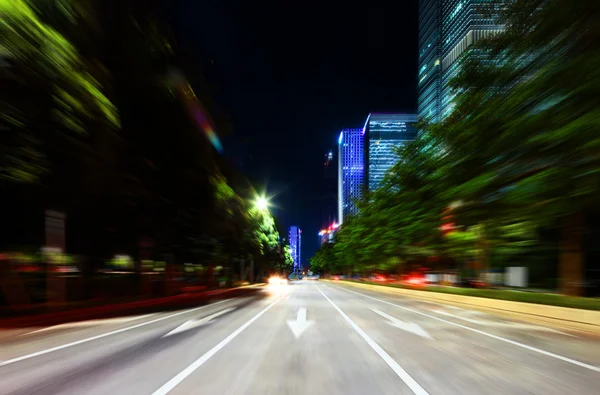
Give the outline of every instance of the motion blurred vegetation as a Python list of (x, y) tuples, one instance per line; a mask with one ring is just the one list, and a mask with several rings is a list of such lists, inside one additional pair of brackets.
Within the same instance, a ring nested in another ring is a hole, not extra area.
[(598, 237), (598, 197), (600, 189), (600, 7), (593, 1), (549, 0), (517, 0), (513, 2), (493, 2), (492, 7), (507, 4), (502, 19), (505, 31), (471, 47), (462, 57), (460, 73), (450, 82), (454, 92), (453, 111), (439, 123), (422, 122), (420, 138), (398, 152), (400, 160), (380, 188), (365, 199), (358, 215), (344, 223), (336, 236), (334, 245), (323, 245), (311, 262), (321, 270), (334, 273), (370, 273), (381, 263), (384, 270), (393, 271), (396, 264), (391, 258), (425, 267), (450, 268), (471, 268), (478, 271), (507, 266), (533, 265), (531, 274), (559, 279), (558, 289), (564, 294), (580, 295), (586, 271), (589, 278), (598, 277), (597, 249), (590, 240)]
[(275, 220), (268, 211), (257, 213), (253, 203), (257, 193), (249, 180), (222, 158), (184, 107), (169, 76), (172, 70), (180, 71), (191, 94), (202, 104), (217, 133), (229, 131), (230, 121), (223, 117), (211, 97), (211, 88), (202, 75), (202, 59), (192, 59), (172, 38), (168, 28), (158, 17), (160, 2), (131, 0), (108, 1), (100, 0), (0, 0), (0, 79), (2, 83), (0, 106), (0, 183), (3, 191), (2, 226), (2, 250), (38, 249), (44, 245), (44, 211), (50, 209), (66, 213), (66, 250), (70, 253), (93, 257), (84, 261), (86, 272), (95, 270), (116, 253), (133, 257), (138, 261), (173, 256), (175, 264), (191, 263), (224, 267), (238, 274), (238, 262), (255, 262), (255, 275), (290, 267), (289, 253), (281, 246)]

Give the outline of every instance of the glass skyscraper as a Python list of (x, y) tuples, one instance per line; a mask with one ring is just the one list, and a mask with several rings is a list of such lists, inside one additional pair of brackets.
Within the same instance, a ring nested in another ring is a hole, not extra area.
[(501, 31), (503, 27), (497, 24), (497, 20), (503, 1), (489, 0), (420, 0), (419, 9), (419, 44), (418, 115), (436, 122), (442, 119), (451, 112), (453, 95), (447, 84), (459, 72), (457, 60), (466, 53), (471, 54), (470, 49), (478, 40)]
[(324, 157), (323, 170), (324, 168), (320, 198), (321, 204), (321, 221), (320, 226), (324, 228), (337, 221), (338, 214), (337, 193), (338, 193), (337, 180), (338, 167), (336, 159), (333, 151), (329, 151)]
[(441, 99), (441, 28), (441, 0), (420, 0), (419, 5), (419, 57), (418, 86), (418, 116), (430, 119), (434, 122), (438, 122), (440, 117)]
[(417, 115), (413, 114), (402, 114), (392, 113), (388, 114), (380, 113), (371, 113), (367, 119), (365, 126), (366, 138), (368, 142), (367, 157), (366, 161), (368, 164), (366, 177), (368, 181), (368, 187), (369, 191), (373, 191), (378, 188), (392, 167), (398, 162), (399, 158), (395, 149), (413, 140), (417, 137)]
[(363, 195), (365, 167), (364, 154), (364, 129), (344, 129), (340, 134), (338, 142), (339, 149), (338, 162), (338, 220), (341, 225), (349, 215), (358, 213), (355, 201), (361, 199)]
[(292, 258), (293, 262), (294, 270), (300, 269), (302, 268), (301, 261), (301, 237), (302, 233), (301, 229), (297, 226), (290, 226), (289, 228), (288, 237), (290, 250), (290, 254)]

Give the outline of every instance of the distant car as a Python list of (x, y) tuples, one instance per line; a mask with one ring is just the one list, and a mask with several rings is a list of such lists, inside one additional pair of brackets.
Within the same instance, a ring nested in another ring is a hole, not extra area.
[(332, 280), (338, 281), (340, 280), (340, 276), (336, 275), (332, 277)]
[(268, 281), (269, 285), (273, 286), (280, 285), (286, 285), (288, 284), (288, 280), (286, 278), (277, 276), (272, 276), (274, 277), (270, 277)]

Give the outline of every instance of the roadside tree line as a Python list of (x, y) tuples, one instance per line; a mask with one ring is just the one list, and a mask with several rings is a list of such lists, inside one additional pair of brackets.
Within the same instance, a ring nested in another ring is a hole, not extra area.
[[(77, 1), (55, 0), (45, 1), (15, 0), (1, 2), (0, 79), (2, 83), (0, 106), (0, 182), (3, 196), (1, 248), (5, 250), (37, 250), (44, 245), (44, 211), (49, 209), (66, 213), (66, 248), (68, 252), (92, 257), (83, 270), (93, 270), (115, 253), (127, 254), (140, 260), (171, 255), (175, 263), (190, 262), (235, 268), (233, 262), (254, 260), (257, 274), (291, 265), (288, 250), (280, 245), (277, 227), (270, 211), (255, 208), (257, 193), (249, 180), (224, 160), (210, 140), (206, 125), (222, 136), (230, 131), (229, 119), (220, 113), (210, 94), (215, 89), (201, 73), (213, 64), (208, 57), (190, 56), (179, 46), (159, 16), (158, 2), (86, 0)], [(184, 78), (174, 83), (172, 69)], [(199, 115), (208, 121), (198, 123)], [(190, 111), (189, 101), (197, 104)]]
[(469, 276), (491, 268), (527, 265), (535, 277), (558, 280), (539, 284), (545, 287), (557, 286), (564, 294), (580, 295), (582, 282), (598, 276), (598, 247), (593, 244), (599, 235), (597, 224), (600, 188), (600, 9), (592, 2), (573, 2), (569, 0), (516, 0), (512, 2), (492, 2), (490, 6), (505, 6), (502, 21), (504, 31), (471, 47), (461, 58), (460, 73), (450, 82), (454, 95), (452, 112), (437, 123), (422, 121), (420, 138), (398, 151), (399, 160), (379, 189), (359, 201), (359, 214), (343, 223), (332, 244), (324, 244), (310, 263), (313, 268), (322, 272), (367, 273), (379, 270), (406, 271), (409, 266), (445, 269), (454, 268)]

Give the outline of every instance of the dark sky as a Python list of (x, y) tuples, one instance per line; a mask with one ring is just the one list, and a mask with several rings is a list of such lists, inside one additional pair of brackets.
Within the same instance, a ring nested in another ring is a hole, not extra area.
[(243, 160), (242, 171), (256, 180), (265, 182), (268, 195), (274, 195), (275, 213), (285, 226), (297, 223), (303, 230), (303, 258), (310, 258), (318, 246), (317, 233), (321, 225), (319, 195), (322, 187), (323, 155), (329, 150), (335, 148), (340, 129), (362, 127), (369, 112), (385, 111), (416, 112), (416, 95), (418, 16), (418, 0), (400, 0), (380, 2), (341, 2), (328, 0), (295, 2), (283, 1), (177, 0), (168, 12), (179, 41), (188, 50), (214, 59), (215, 76), (207, 76), (219, 80), (216, 96), (220, 107), (232, 116), (233, 132), (224, 142), (226, 155)]

